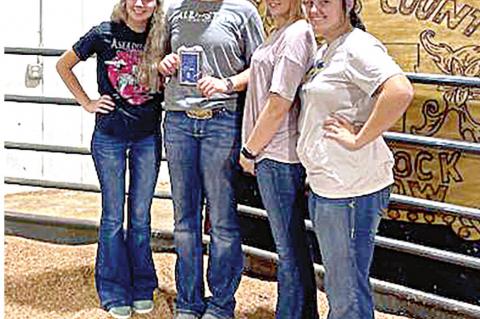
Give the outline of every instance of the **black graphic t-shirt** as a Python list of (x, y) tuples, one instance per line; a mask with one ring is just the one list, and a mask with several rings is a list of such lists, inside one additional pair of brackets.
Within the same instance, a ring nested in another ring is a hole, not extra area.
[(136, 33), (123, 23), (104, 22), (94, 27), (74, 44), (73, 49), (80, 60), (85, 60), (94, 54), (97, 54), (97, 75), (98, 91), (100, 95), (110, 95), (115, 103), (115, 110), (107, 114), (96, 113), (96, 123), (95, 128), (106, 134), (134, 139), (144, 137), (153, 133), (159, 133), (161, 107), (160, 104), (163, 99), (163, 93), (150, 94), (149, 88), (139, 83), (136, 75), (139, 70), (139, 60), (145, 44), (147, 33)]

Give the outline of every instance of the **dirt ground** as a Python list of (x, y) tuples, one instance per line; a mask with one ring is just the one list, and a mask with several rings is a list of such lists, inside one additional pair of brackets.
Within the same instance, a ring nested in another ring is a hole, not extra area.
[[(108, 314), (99, 308), (94, 283), (93, 274), (96, 245), (70, 246), (49, 244), (6, 235), (5, 242), (5, 319), (37, 319), (41, 318), (56, 319), (96, 319), (109, 318)], [(53, 190), (43, 190), (23, 193), (5, 195), (5, 210), (26, 213), (99, 220), (100, 195), (93, 193)], [(261, 319), (274, 318), (276, 294), (276, 283), (243, 276), (237, 296), (236, 318)], [(159, 288), (155, 295), (155, 310), (147, 315), (134, 315), (133, 318), (141, 318), (172, 319), (173, 303), (175, 294), (174, 275), (174, 254), (153, 254), (159, 281)], [(171, 229), (173, 223), (171, 202), (167, 200), (155, 200), (152, 211), (152, 223), (154, 228)], [(320, 316), (325, 317), (327, 313), (327, 302), (324, 294), (319, 292), (318, 301)], [(402, 317), (377, 313), (376, 319), (402, 319)]]
[[(59, 190), (43, 190), (39, 190), (5, 195), (4, 200), (4, 207), (5, 211), (9, 211), (71, 218), (85, 219), (99, 221), (101, 212), (101, 197), (99, 193)], [(152, 228), (165, 229), (173, 230), (173, 209), (171, 200), (165, 199), (154, 199), (152, 206)], [(167, 183), (158, 183), (156, 191), (169, 191)]]

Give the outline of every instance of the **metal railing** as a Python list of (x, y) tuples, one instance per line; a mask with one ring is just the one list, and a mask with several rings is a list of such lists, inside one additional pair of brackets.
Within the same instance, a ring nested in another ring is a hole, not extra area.
[(383, 136), (387, 142), (396, 143), (403, 143), (425, 147), (448, 150), (455, 150), (468, 153), (480, 154), (480, 143), (476, 143), (457, 140), (448, 139), (431, 137), (427, 136), (421, 136), (412, 134), (392, 132), (384, 132)]
[[(461, 254), (444, 251), (437, 249), (404, 241), (391, 239), (380, 236), (376, 236), (376, 245), (383, 248), (397, 251), (448, 263), (462, 266), (473, 269), (480, 270), (480, 258), (475, 258)], [(100, 191), (99, 187), (91, 184), (73, 183), (21, 178), (5, 177), (4, 184), (11, 184), (36, 187), (61, 189), (92, 192), (99, 193)], [(267, 215), (264, 210), (243, 205), (239, 205), (238, 210), (239, 213), (249, 215), (258, 218), (267, 219)], [(171, 199), (171, 193), (163, 191), (154, 193), (154, 198), (161, 199)], [(306, 220), (306, 226), (308, 230), (313, 232), (313, 228), (311, 222)], [(480, 221), (480, 210), (476, 209), (464, 208), (474, 210), (475, 215)], [(392, 194), (392, 201), (395, 201), (395, 194)], [(437, 205), (440, 203), (430, 204), (431, 205)]]
[[(463, 76), (455, 76), (434, 74), (405, 72), (406, 76), (414, 83), (422, 84), (439, 85), (463, 86), (480, 87), (480, 78), (467, 77)], [(28, 55), (52, 57), (57, 57), (64, 53), (66, 49), (37, 48), (25, 47), (4, 47), (4, 54), (11, 55)]]
[(38, 56), (53, 57), (57, 57), (67, 50), (64, 49), (60, 49), (42, 48), (20, 47), (5, 47), (4, 50), (4, 54), (11, 55), (29, 55)]
[[(446, 203), (396, 194), (392, 194), (390, 200), (392, 204), (404, 205), (410, 207), (420, 208), (427, 212), (442, 212), (453, 215), (480, 220), (480, 209), (465, 206)], [(87, 155), (91, 154), (88, 148), (86, 148), (40, 144), (24, 143), (12, 142), (6, 141), (4, 145), (5, 149), (36, 151), (41, 151), (59, 153), (82, 155)], [(41, 180), (19, 179), (21, 178), (6, 177), (5, 181), (12, 184), (15, 182), (26, 186), (53, 187), (53, 182)], [(81, 184), (77, 184), (81, 186), (75, 186), (77, 190), (83, 190)], [(70, 183), (66, 183), (66, 187), (75, 187)], [(467, 151), (473, 151), (469, 148), (464, 150)], [(480, 145), (476, 144), (475, 146), (477, 149)], [(34, 185), (28, 185), (28, 183), (36, 184)], [(164, 156), (161, 160), (165, 160)]]
[(81, 105), (74, 99), (70, 98), (51, 97), (37, 96), (19, 95), (5, 94), (4, 99), (5, 102), (27, 103), (42, 104), (68, 105), (77, 106)]

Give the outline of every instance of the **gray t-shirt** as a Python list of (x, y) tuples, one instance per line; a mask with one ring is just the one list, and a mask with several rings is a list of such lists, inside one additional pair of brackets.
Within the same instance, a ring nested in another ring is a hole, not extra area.
[[(315, 38), (311, 26), (304, 20), (299, 20), (280, 29), (273, 34), (253, 53), (243, 121), (242, 139), (245, 143), (252, 131), (258, 118), (266, 105), (270, 93), (275, 93), (288, 100), (294, 102), (298, 88), (306, 72), (312, 64), (316, 49)], [(298, 163), (299, 159), (296, 153), (296, 147), (298, 136), (298, 120), (299, 106), (296, 102), (285, 117), (276, 133), (270, 142), (257, 157), (256, 162), (266, 158), (288, 163)]]
[(298, 155), (307, 172), (307, 179), (311, 188), (316, 194), (329, 198), (341, 198), (365, 195), (379, 190), (393, 183), (393, 157), (382, 137), (380, 137), (356, 151), (348, 150), (332, 139), (324, 138), (323, 123), (330, 113), (338, 114), (359, 125), (365, 123), (371, 113), (376, 101), (375, 92), (387, 79), (403, 72), (388, 54), (383, 44), (371, 35), (359, 29), (355, 29), (338, 38), (329, 45), (321, 47), (317, 54), (315, 65), (318, 72), (310, 77), (300, 91), (302, 106), (299, 119), (300, 136), (297, 147)]
[[(226, 78), (237, 74), (248, 68), (253, 51), (263, 42), (264, 34), (262, 22), (257, 10), (253, 4), (246, 0), (201, 1), (197, 0), (175, 0), (169, 7), (166, 14), (166, 31), (170, 36), (170, 44), (172, 52), (176, 52), (182, 46), (191, 47), (199, 45), (204, 49), (203, 57), (202, 74), (208, 75), (219, 78)], [(165, 110), (185, 110), (195, 108), (208, 109), (222, 107), (234, 110), (243, 104), (242, 94), (235, 93), (229, 94), (216, 94), (209, 98), (203, 97), (198, 89), (194, 86), (186, 86), (178, 84), (178, 76), (174, 75), (166, 85), (165, 90)]]

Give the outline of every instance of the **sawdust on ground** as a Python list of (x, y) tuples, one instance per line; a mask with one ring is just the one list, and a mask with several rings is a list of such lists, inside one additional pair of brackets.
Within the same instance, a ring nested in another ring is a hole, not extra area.
[[(6, 235), (5, 242), (5, 318), (18, 319), (37, 319), (41, 318), (56, 319), (98, 319), (109, 318), (108, 314), (100, 309), (94, 285), (94, 264), (96, 245), (70, 246), (50, 244)], [(42, 190), (25, 193), (9, 194), (5, 196), (5, 210), (25, 213), (99, 220), (100, 198), (99, 194), (83, 192), (56, 190)], [(243, 276), (237, 296), (236, 318), (261, 319), (270, 319), (274, 317), (276, 294), (276, 283)], [(159, 288), (155, 295), (155, 310), (147, 315), (134, 315), (133, 318), (142, 318), (171, 319), (173, 315), (173, 304), (175, 295), (174, 270), (175, 255), (155, 253), (154, 258), (159, 284)], [(170, 201), (156, 199), (152, 208), (152, 224), (153, 228), (173, 229), (172, 205)], [(327, 313), (327, 302), (324, 294), (319, 292), (318, 300), (319, 312), (323, 318)], [(402, 317), (377, 313), (376, 319), (401, 319)], [(166, 190), (165, 185), (161, 185), (161, 190)]]

